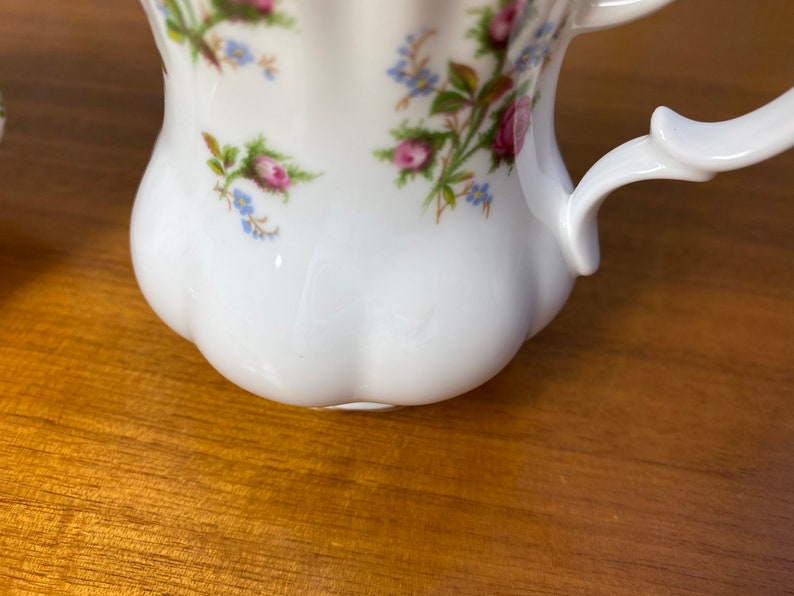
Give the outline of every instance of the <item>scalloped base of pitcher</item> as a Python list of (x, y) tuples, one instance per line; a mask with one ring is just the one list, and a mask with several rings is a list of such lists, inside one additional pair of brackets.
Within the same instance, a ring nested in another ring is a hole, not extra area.
[(400, 409), (406, 407), (406, 406), (388, 404), (373, 402), (351, 402), (349, 403), (323, 407), (316, 409), (331, 410), (356, 411), (359, 412), (382, 412)]

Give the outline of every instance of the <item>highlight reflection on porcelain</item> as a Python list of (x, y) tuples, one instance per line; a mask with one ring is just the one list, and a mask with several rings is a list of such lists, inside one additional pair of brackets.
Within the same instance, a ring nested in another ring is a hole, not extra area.
[(794, 145), (794, 90), (750, 115), (729, 122), (701, 125), (660, 107), (652, 118), (651, 133), (617, 148), (597, 163), (574, 190), (558, 151), (553, 130), (554, 93), (564, 51), (574, 35), (639, 18), (670, 0), (444, 0), (142, 0), (163, 62), (166, 96), (164, 125), (135, 201), (131, 232), (133, 263), (144, 295), (164, 322), (197, 345), (210, 363), (233, 382), (258, 395), (294, 405), (368, 407), (430, 403), (459, 395), (488, 380), (507, 364), (525, 340), (546, 325), (562, 307), (578, 275), (593, 273), (598, 263), (596, 213), (604, 197), (620, 185), (647, 178), (710, 179), (716, 172), (750, 165)]

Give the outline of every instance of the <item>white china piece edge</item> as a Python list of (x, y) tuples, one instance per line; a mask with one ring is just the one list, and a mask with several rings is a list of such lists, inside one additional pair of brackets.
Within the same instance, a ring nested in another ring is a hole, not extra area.
[(794, 87), (768, 104), (752, 112), (728, 121), (707, 123), (690, 120), (665, 107), (658, 107), (652, 115), (650, 133), (627, 142), (606, 154), (588, 171), (570, 196), (561, 213), (562, 243), (572, 269), (579, 275), (590, 275), (596, 271), (600, 256), (597, 225), (597, 213), (606, 196), (619, 187), (635, 182), (653, 179), (671, 179), (697, 182), (711, 180), (717, 173), (743, 168), (760, 162), (794, 147)]

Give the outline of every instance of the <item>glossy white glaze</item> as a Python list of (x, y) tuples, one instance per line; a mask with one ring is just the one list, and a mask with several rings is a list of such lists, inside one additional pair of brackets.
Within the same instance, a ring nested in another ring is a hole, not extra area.
[[(511, 37), (506, 60), (515, 65), (535, 37), (544, 39), (543, 58), (521, 72), (510, 71), (512, 87), (535, 99), (530, 125), (513, 167), (492, 168), (493, 151), (478, 151), (467, 157), (460, 181), (446, 185), (459, 194), (453, 207), (443, 202), (444, 192), (432, 193), (433, 182), (421, 176), (410, 177), (402, 188), (395, 184), (397, 155), (376, 159), (373, 153), (395, 141), (389, 133), (405, 122), (441, 122), (420, 92), (402, 106), (408, 87), (386, 71), (395, 64), (407, 33), (434, 32), (422, 45), (430, 71), (444, 75), (451, 62), (471, 66), (457, 73), (482, 83), (494, 69), (492, 56), (476, 57), (476, 42), (467, 34), (478, 17), (469, 10), (493, 6), (492, 18), (506, 8), (497, 0), (424, 1), (286, 0), (274, 5), (296, 20), (293, 28), (260, 27), (229, 21), (216, 25), (214, 64), (193, 52), (174, 26), (174, 5), (184, 14), (210, 12), (203, 0), (179, 1), (176, 5), (142, 0), (165, 66), (166, 106), (163, 128), (136, 199), (131, 232), (133, 262), (142, 291), (158, 315), (178, 333), (195, 343), (211, 364), (233, 382), (258, 395), (294, 405), (417, 405), (454, 397), (484, 383), (506, 365), (524, 341), (548, 323), (560, 310), (585, 262), (597, 261), (597, 246), (592, 246), (596, 207), (604, 195), (626, 179), (625, 171), (595, 170), (594, 177), (607, 179), (583, 201), (571, 203), (571, 183), (557, 149), (553, 127), (554, 92), (564, 49), (574, 34), (635, 18), (664, 4), (667, 0), (594, 1), (537, 0), (533, 19)], [(214, 142), (252, 156), (246, 174), (236, 177), (208, 168)], [(276, 162), (293, 164), (288, 203), (275, 186), (262, 185), (263, 177), (274, 176)], [(279, 232), (270, 240), (251, 236), (251, 209), (268, 216), (261, 233)], [(483, 182), (494, 201), (479, 206), (466, 201)], [(259, 135), (266, 136), (260, 149), (244, 148)], [(512, 122), (494, 108), (493, 123)], [(440, 76), (433, 98), (456, 85), (441, 87)], [(269, 8), (269, 2), (236, 3)], [(425, 195), (435, 199), (423, 210)]]
[(650, 134), (630, 141), (608, 153), (589, 170), (570, 197), (562, 216), (563, 244), (568, 259), (575, 271), (583, 276), (596, 272), (599, 261), (597, 222), (598, 209), (606, 196), (619, 186), (647, 179), (672, 179), (694, 181), (707, 181), (718, 173), (752, 165), (794, 146), (794, 88), (773, 101), (751, 113), (729, 121), (708, 123), (697, 122), (683, 117), (664, 107), (657, 108), (652, 117)]

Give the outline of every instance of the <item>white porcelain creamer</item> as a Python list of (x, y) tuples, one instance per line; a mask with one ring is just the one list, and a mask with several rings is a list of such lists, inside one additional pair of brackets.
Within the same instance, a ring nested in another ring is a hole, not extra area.
[(708, 179), (717, 172), (754, 163), (794, 145), (794, 90), (753, 113), (728, 123), (693, 123), (661, 107), (653, 116), (650, 134), (619, 147), (597, 163), (574, 190), (557, 148), (553, 124), (555, 88), (565, 48), (575, 35), (634, 19), (667, 4), (667, 0), (142, 0), (164, 65), (166, 102), (163, 128), (138, 193), (132, 218), (132, 256), (140, 287), (157, 314), (178, 333), (195, 343), (210, 363), (233, 382), (258, 395), (294, 405), (368, 407), (423, 404), (457, 396), (488, 380), (507, 364), (525, 340), (549, 322), (563, 305), (577, 276), (594, 272), (598, 263), (596, 213), (603, 198), (619, 185), (647, 178)]

